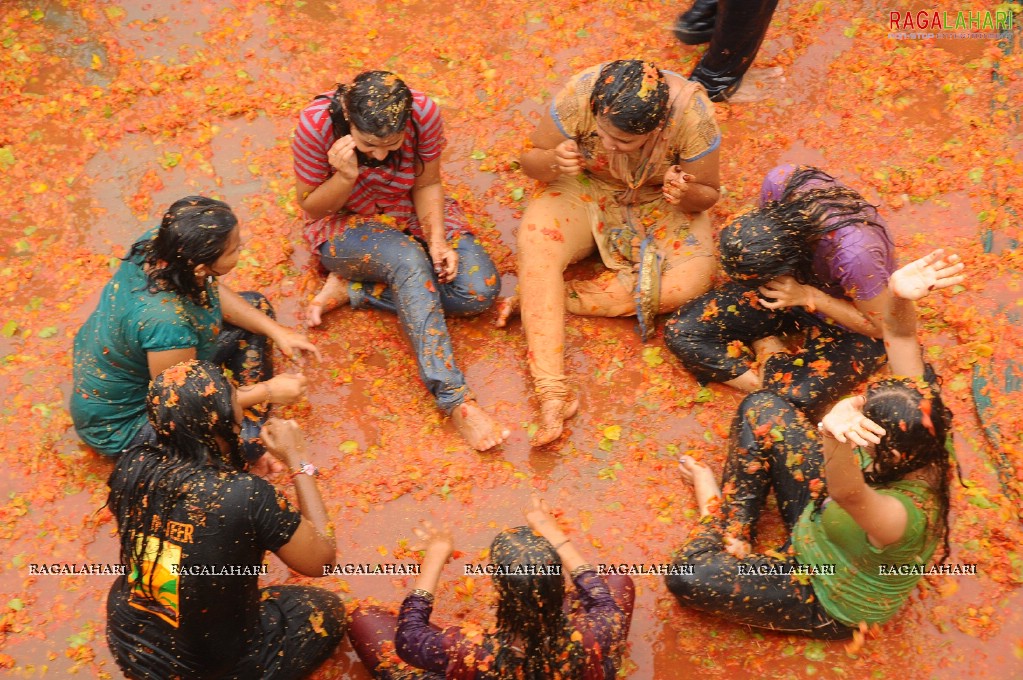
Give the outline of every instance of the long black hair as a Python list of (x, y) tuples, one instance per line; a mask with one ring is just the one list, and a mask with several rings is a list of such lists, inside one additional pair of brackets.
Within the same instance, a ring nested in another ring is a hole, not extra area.
[[(801, 284), (820, 284), (813, 270), (814, 244), (825, 234), (852, 224), (860, 224), (878, 230), (891, 246), (892, 242), (887, 230), (878, 218), (876, 208), (854, 190), (833, 184), (833, 177), (813, 166), (801, 166), (792, 173), (779, 200), (769, 202), (762, 208), (743, 214), (721, 231), (719, 241), (722, 265), (726, 274), (734, 279), (747, 281), (757, 287), (781, 275), (791, 275)], [(810, 181), (827, 181), (829, 186), (805, 189)]]
[(649, 133), (658, 127), (667, 117), (669, 101), (669, 88), (663, 73), (652, 63), (639, 60), (617, 60), (602, 66), (590, 96), (590, 107), (594, 116), (605, 118), (616, 128), (626, 133), (640, 135)]
[[(329, 99), (328, 109), (335, 139), (349, 135), (353, 126), (363, 133), (377, 137), (385, 137), (404, 131), (412, 118), (412, 144), (415, 172), (417, 176), (423, 172), (425, 165), (419, 152), (419, 130), (413, 115), (413, 95), (407, 85), (395, 74), (385, 71), (367, 71), (356, 76), (351, 85), (338, 84), (334, 93)], [(395, 169), (400, 162), (401, 148), (390, 152), (384, 160), (378, 160), (356, 149), (356, 155), (360, 166), (377, 167), (390, 164)]]
[[(951, 458), (947, 443), (952, 431), (952, 413), (943, 403), (940, 393), (940, 382), (928, 364), (923, 379), (891, 378), (872, 383), (867, 390), (862, 414), (885, 429), (885, 434), (874, 448), (872, 455), (872, 466), (864, 472), (865, 481), (872, 486), (881, 487), (903, 479), (912, 472), (923, 471), (925, 480), (936, 494), (943, 541), (943, 555), (939, 565), (949, 556), (949, 526)], [(815, 500), (815, 512), (819, 512), (826, 496), (825, 490)]]
[(229, 237), (238, 225), (238, 219), (227, 204), (218, 200), (202, 196), (190, 196), (177, 200), (165, 213), (154, 239), (136, 242), (125, 260), (141, 260), (146, 267), (150, 290), (165, 290), (177, 293), (200, 305), (207, 305), (205, 287), (194, 271), (197, 265), (210, 265), (223, 255)]
[[(565, 581), (560, 569), (561, 560), (550, 543), (526, 526), (505, 530), (496, 536), (490, 548), (491, 563), (502, 568), (493, 577), (498, 596), (496, 629), (497, 651), (492, 670), (499, 676), (536, 680), (568, 679), (581, 677), (585, 662), (585, 650), (581, 644), (571, 639), (573, 630), (564, 611)], [(521, 640), (523, 657), (517, 656), (512, 648), (516, 639)], [(508, 574), (509, 569), (528, 573)]]
[[(206, 468), (230, 472), (244, 469), (244, 461), (234, 420), (233, 387), (218, 367), (207, 361), (191, 360), (168, 368), (151, 382), (147, 400), (149, 421), (156, 433), (155, 443), (145, 442), (121, 455), (108, 481), (110, 492), (107, 503), (116, 520), (120, 538), (120, 561), (139, 570), (144, 562), (158, 562), (164, 546), (162, 529), (180, 501), (194, 491), (192, 477)], [(138, 583), (147, 596), (156, 599), (152, 583), (155, 570), (150, 570), (148, 583)], [(148, 550), (151, 536), (158, 542), (155, 554)]]

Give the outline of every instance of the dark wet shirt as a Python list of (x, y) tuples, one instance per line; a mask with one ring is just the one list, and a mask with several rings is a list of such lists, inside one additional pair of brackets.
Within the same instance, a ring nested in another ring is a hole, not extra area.
[[(403, 661), (415, 667), (441, 673), (448, 671), (450, 663), (464, 666), (467, 658), (471, 658), (476, 667), (475, 680), (489, 680), (498, 678), (496, 674), (487, 670), (487, 661), (495, 658), (499, 648), (495, 636), (483, 636), (481, 644), (474, 644), (467, 640), (458, 627), (449, 627), (443, 630), (430, 626), (429, 621), (433, 606), (429, 600), (411, 592), (402, 603), (395, 642), (397, 652)], [(628, 633), (624, 630), (626, 617), (611, 595), (605, 580), (594, 571), (585, 571), (573, 579), (579, 594), (582, 612), (569, 617), (571, 627), (581, 633), (582, 641), (587, 653), (585, 678), (614, 678), (615, 671), (610, 649)]]
[[(129, 575), (120, 577), (110, 590), (108, 606), (108, 639), (120, 648), (119, 659), (131, 653), (155, 655), (166, 661), (158, 666), (170, 666), (190, 677), (215, 675), (217, 670), (230, 669), (261, 637), (258, 579), (266, 551), (277, 551), (291, 539), (301, 520), (301, 515), (284, 496), (267, 481), (244, 472), (220, 473), (205, 467), (189, 478), (190, 491), (180, 499), (162, 525), (163, 550), (154, 563), (156, 540), (150, 540), (150, 552), (141, 565), (129, 565)], [(126, 473), (111, 479), (111, 486), (133, 486), (139, 483), (130, 464), (116, 468)], [(138, 457), (149, 455), (142, 448), (124, 454)], [(141, 583), (149, 584), (149, 573), (153, 573), (152, 588), (143, 588)], [(161, 499), (149, 497), (146, 503), (159, 503)]]

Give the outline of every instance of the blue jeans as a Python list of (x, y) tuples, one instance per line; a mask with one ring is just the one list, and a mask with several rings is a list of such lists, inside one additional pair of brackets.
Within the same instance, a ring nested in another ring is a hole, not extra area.
[[(480, 314), (491, 306), (499, 293), (500, 285), (496, 268), (476, 237), (470, 234), (453, 237), (452, 244), (459, 256), (458, 274), (451, 283), (439, 284), (430, 258), (423, 244), (407, 234), (383, 224), (364, 223), (357, 226), (350, 226), (340, 235), (321, 245), (319, 249), (322, 266), (348, 280), (352, 308), (372, 307), (395, 313), (416, 354), (420, 377), (442, 410), (449, 412), (470, 396), (463, 373), (456, 367), (444, 312), (462, 316)], [(383, 287), (366, 286), (367, 283), (384, 283)]]

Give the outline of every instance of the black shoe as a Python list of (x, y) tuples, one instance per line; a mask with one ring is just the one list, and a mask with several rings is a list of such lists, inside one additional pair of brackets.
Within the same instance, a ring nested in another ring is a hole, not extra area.
[(679, 41), (688, 45), (696, 45), (709, 42), (713, 34), (717, 8), (717, 0), (697, 0), (691, 8), (679, 16), (673, 30), (674, 34)]

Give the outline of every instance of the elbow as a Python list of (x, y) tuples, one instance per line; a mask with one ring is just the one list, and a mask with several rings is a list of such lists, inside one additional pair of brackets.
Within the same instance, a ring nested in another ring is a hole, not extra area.
[(855, 506), (862, 503), (867, 486), (865, 482), (860, 484), (846, 484), (828, 485), (828, 495), (832, 500), (845, 509)]
[(319, 220), (325, 217), (329, 214), (329, 211), (320, 209), (310, 205), (306, 202), (300, 202), (299, 205), (308, 220), (314, 221)]

